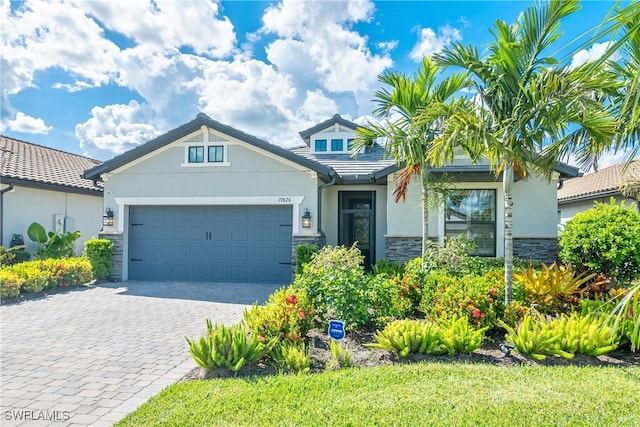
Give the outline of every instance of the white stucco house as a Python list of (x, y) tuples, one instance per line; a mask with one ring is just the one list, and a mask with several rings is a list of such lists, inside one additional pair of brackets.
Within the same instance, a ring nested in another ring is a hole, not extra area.
[[(380, 259), (406, 260), (420, 255), (421, 232), (420, 183), (411, 184), (405, 204), (393, 202), (394, 178), (399, 168), (380, 145), (375, 145), (353, 157), (348, 153), (358, 125), (337, 115), (301, 133), (300, 148), (285, 149), (218, 122), (201, 113), (194, 120), (85, 172), (85, 179), (102, 181), (104, 186), (104, 206), (115, 213), (113, 227), (106, 227), (103, 236), (116, 242), (116, 274), (120, 279), (287, 283), (291, 280), (292, 254), (296, 245), (305, 242), (335, 245), (357, 242), (368, 264)], [(478, 242), (480, 254), (491, 256), (503, 256), (503, 186), (486, 165), (473, 165), (462, 156), (452, 166), (434, 170), (434, 174), (451, 173), (460, 191), (443, 208), (431, 211), (429, 236), (435, 239), (464, 233)], [(556, 212), (557, 179), (577, 175), (578, 170), (561, 164), (550, 183), (534, 177), (516, 182), (514, 193), (514, 239), (516, 256), (553, 259), (557, 241)]]
[(35, 244), (27, 238), (27, 229), (32, 222), (40, 223), (48, 231), (81, 231), (81, 238), (76, 242), (75, 251), (78, 254), (82, 252), (86, 240), (98, 236), (102, 226), (103, 205), (102, 196), (102, 187), (93, 181), (80, 177), (86, 169), (94, 167), (100, 163), (96, 160), (0, 135), (0, 244), (8, 248), (14, 233), (21, 234), (30, 250), (35, 250)]
[(621, 193), (620, 184), (626, 181), (640, 182), (640, 158), (631, 162), (625, 170), (625, 163), (613, 165), (599, 170), (599, 171), (564, 181), (558, 191), (558, 224), (561, 228), (578, 213), (592, 208), (595, 202), (609, 203), (612, 197), (618, 203), (624, 201), (627, 206), (634, 202), (640, 208), (638, 201), (631, 197), (626, 197)]

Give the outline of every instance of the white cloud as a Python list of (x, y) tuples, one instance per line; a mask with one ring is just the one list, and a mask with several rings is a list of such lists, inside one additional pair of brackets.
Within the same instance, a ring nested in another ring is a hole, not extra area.
[(92, 108), (91, 113), (92, 117), (85, 122), (76, 125), (75, 134), (79, 141), (81, 146), (86, 154), (92, 157), (102, 159), (121, 153), (153, 138), (160, 133), (152, 124), (153, 120), (152, 114), (147, 108), (142, 106), (137, 101), (131, 101), (127, 104), (117, 104)]
[[(346, 117), (357, 117), (372, 110), (371, 98), (379, 74), (393, 64), (389, 52), (396, 47), (397, 41), (380, 42), (375, 53), (371, 51), (368, 38), (353, 29), (355, 24), (372, 20), (374, 4), (367, 0), (335, 1), (284, 1), (268, 7), (264, 13), (263, 26), (248, 38), (249, 44), (238, 47), (233, 25), (222, 13), (218, 2), (210, 0), (176, 2), (172, 0), (64, 2), (28, 0), (12, 10), (4, 2), (0, 16), (3, 20), (2, 91), (3, 126), (15, 113), (9, 102), (11, 97), (34, 84), (38, 71), (53, 69), (58, 81), (42, 80), (46, 85), (81, 96), (84, 89), (108, 85), (126, 88), (137, 94), (123, 102), (96, 106), (91, 110), (89, 119), (76, 125), (75, 134), (84, 152), (96, 158), (104, 158), (120, 153), (154, 137), (160, 132), (192, 119), (198, 111), (203, 111), (215, 119), (283, 146), (298, 145), (297, 132), (339, 113)], [(266, 40), (266, 62), (253, 59), (251, 49)]]
[[(393, 63), (387, 51), (380, 55), (373, 54), (368, 47), (368, 39), (349, 28), (354, 23), (371, 20), (375, 5), (368, 1), (335, 2), (331, 1), (311, 1), (305, 2), (285, 0), (283, 2), (268, 8), (264, 15), (262, 32), (279, 35), (281, 38), (267, 46), (268, 59), (280, 72), (291, 75), (297, 88), (301, 85), (310, 90), (319, 89), (333, 93), (350, 92), (361, 109), (368, 111), (372, 89), (377, 83), (377, 76)], [(315, 82), (315, 87), (309, 82)]]
[(82, 4), (83, 8), (107, 27), (134, 40), (137, 44), (163, 51), (186, 46), (192, 47), (196, 53), (209, 55), (218, 58), (227, 56), (233, 51), (236, 39), (233, 25), (226, 16), (219, 19), (219, 6), (217, 2), (208, 0), (203, 1), (147, 0), (148, 1), (138, 0), (134, 1), (89, 1)]
[(454, 42), (462, 40), (461, 34), (459, 30), (453, 27), (447, 25), (438, 29), (437, 34), (432, 28), (423, 28), (419, 30), (417, 43), (409, 54), (410, 58), (416, 62), (421, 62), (425, 56), (430, 56), (442, 50), (447, 46)]
[(103, 30), (79, 8), (69, 3), (33, 1), (29, 0), (21, 4), (13, 14), (7, 9), (3, 9), (2, 66), (2, 91), (4, 95), (14, 94), (32, 85), (34, 74), (38, 71), (56, 67), (68, 72), (71, 76), (92, 86), (97, 86), (107, 83), (117, 71), (115, 59), (119, 53), (119, 48), (112, 42), (103, 37)]
[(15, 119), (7, 122), (7, 126), (9, 130), (19, 132), (34, 134), (46, 134), (53, 128), (46, 125), (43, 119), (39, 118), (35, 118), (27, 115), (21, 112), (17, 112)]
[[(590, 49), (583, 49), (578, 52), (573, 56), (570, 68), (574, 68), (589, 62), (592, 62), (597, 60), (603, 56), (608, 48), (612, 45), (613, 42), (608, 42), (604, 43), (596, 43), (592, 45)], [(617, 52), (616, 54), (612, 55), (610, 59), (615, 61), (621, 57)]]

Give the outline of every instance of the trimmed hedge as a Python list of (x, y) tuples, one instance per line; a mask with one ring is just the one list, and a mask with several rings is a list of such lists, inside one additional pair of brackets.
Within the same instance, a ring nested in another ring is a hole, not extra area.
[(91, 281), (93, 277), (91, 264), (86, 257), (77, 257), (66, 259), (52, 259), (32, 261), (22, 263), (0, 269), (0, 297), (5, 298), (15, 297), (22, 292), (40, 292), (45, 289), (82, 285)]
[(112, 257), (113, 259), (112, 251), (114, 244), (113, 242), (107, 239), (91, 239), (85, 242), (85, 249), (84, 254), (89, 260), (92, 266), (93, 272), (96, 279), (106, 279), (112, 274)]

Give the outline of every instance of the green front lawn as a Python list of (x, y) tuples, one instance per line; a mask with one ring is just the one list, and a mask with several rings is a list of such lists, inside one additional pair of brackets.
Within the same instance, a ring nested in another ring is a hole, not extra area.
[(508, 367), (474, 364), (421, 363), (362, 369), (356, 368), (313, 375), (280, 375), (271, 377), (201, 380), (176, 384), (169, 387), (121, 421), (118, 426), (188, 425), (237, 426), (269, 426), (278, 425), (301, 426), (405, 426), (432, 425), (551, 426), (555, 425), (622, 426), (640, 425), (640, 368), (553, 366), (526, 366)]

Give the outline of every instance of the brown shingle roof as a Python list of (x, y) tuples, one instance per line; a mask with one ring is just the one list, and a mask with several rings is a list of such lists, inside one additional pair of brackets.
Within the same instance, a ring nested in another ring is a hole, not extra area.
[(86, 192), (101, 192), (102, 188), (94, 185), (93, 181), (81, 178), (82, 173), (87, 169), (94, 167), (102, 162), (100, 161), (27, 142), (0, 135), (0, 176), (3, 182), (11, 182), (35, 185), (56, 186), (79, 190)]
[(611, 194), (620, 193), (619, 186), (622, 180), (640, 180), (640, 159), (636, 159), (630, 164), (623, 177), (624, 163), (618, 164), (605, 168), (593, 173), (565, 181), (562, 188), (558, 192), (558, 202), (567, 202), (573, 200), (595, 198)]

